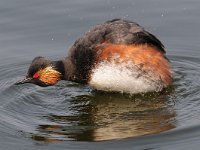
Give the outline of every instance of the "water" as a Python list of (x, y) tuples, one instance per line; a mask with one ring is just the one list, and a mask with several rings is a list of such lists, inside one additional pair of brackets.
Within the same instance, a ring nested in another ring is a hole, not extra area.
[[(0, 141), (1, 149), (11, 150), (44, 149), (52, 150), (57, 149), (137, 149), (177, 149), (175, 150), (199, 149), (200, 144), (200, 121), (199, 117), (200, 111), (200, 103), (199, 99), (200, 95), (200, 63), (200, 54), (199, 47), (200, 32), (198, 32), (200, 23), (199, 18), (200, 12), (199, 8), (200, 4), (198, 0), (173, 0), (164, 1), (154, 0), (150, 1), (114, 0), (92, 0), (70, 1), (58, 0), (60, 1), (48, 0), (1, 0), (0, 5), (0, 73)], [(136, 21), (150, 31), (159, 37), (166, 47), (167, 55), (170, 60), (173, 67), (174, 77), (174, 82), (173, 86), (159, 94), (136, 95), (132, 96), (113, 93), (103, 93), (92, 91), (90, 87), (66, 81), (61, 81), (57, 85), (45, 88), (29, 84), (18, 86), (12, 85), (24, 76), (32, 59), (36, 56), (45, 56), (52, 59), (62, 59), (66, 56), (67, 50), (80, 35), (96, 24), (114, 18), (122, 18)]]

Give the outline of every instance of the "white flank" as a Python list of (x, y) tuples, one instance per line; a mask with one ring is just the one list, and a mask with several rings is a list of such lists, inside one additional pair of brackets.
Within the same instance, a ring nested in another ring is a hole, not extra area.
[(92, 87), (98, 90), (107, 91), (113, 91), (132, 94), (150, 92), (155, 91), (159, 91), (163, 88), (162, 84), (158, 82), (159, 80), (151, 74), (146, 74), (142, 71), (136, 66), (132, 63), (131, 62), (127, 63), (121, 63), (101, 62), (96, 67), (93, 71), (91, 75), (91, 79), (89, 83), (91, 87)]

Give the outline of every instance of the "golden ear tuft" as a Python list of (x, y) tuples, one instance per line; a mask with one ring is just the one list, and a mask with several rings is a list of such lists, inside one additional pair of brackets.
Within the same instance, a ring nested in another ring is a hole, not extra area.
[(48, 66), (43, 69), (41, 69), (37, 72), (39, 76), (39, 79), (47, 85), (52, 85), (56, 84), (60, 79), (61, 81), (61, 75), (62, 77), (61, 73), (56, 70), (55, 67), (51, 66)]

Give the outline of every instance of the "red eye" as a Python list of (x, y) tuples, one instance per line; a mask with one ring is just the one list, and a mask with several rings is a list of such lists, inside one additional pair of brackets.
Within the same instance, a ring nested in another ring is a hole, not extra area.
[(36, 72), (33, 76), (33, 78), (38, 78), (39, 76)]

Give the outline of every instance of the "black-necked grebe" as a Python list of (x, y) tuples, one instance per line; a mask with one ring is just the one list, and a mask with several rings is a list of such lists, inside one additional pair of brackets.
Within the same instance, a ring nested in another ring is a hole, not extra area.
[(106, 91), (115, 91), (129, 93), (138, 93), (160, 91), (172, 83), (172, 77), (171, 68), (168, 59), (166, 58), (163, 44), (153, 35), (145, 30), (135, 22), (128, 21), (119, 19), (115, 19), (96, 26), (78, 39), (70, 49), (66, 59), (61, 61), (52, 61), (48, 60), (43, 57), (36, 57), (30, 66), (26, 79), (18, 82), (17, 84), (26, 83), (33, 83), (42, 86), (47, 86), (56, 84), (60, 80), (67, 80), (82, 83), (86, 83), (95, 89)]

